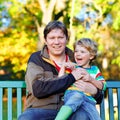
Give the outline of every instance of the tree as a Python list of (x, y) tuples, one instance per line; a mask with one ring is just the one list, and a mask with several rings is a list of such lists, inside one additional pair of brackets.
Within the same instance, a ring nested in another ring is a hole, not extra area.
[[(13, 0), (9, 0), (9, 2), (5, 1), (2, 1), (2, 5), (4, 6), (8, 13), (9, 17), (11, 20), (10, 24), (8, 25), (6, 29), (0, 31), (0, 35), (1, 37), (0, 41), (2, 50), (0, 54), (0, 61), (1, 71), (5, 71), (0, 73), (4, 75), (2, 75), (2, 78), (9, 79), (16, 79), (14, 78), (20, 79), (24, 79), (24, 76), (26, 68), (27, 61), (29, 57), (29, 55), (37, 49), (42, 47), (44, 43), (43, 36), (43, 29), (46, 24), (50, 21), (54, 19), (59, 19), (60, 17), (63, 18), (64, 11), (66, 8), (66, 0), (60, 0), (62, 1), (54, 0), (49, 1), (47, 0), (27, 0), (26, 2), (22, 2)], [(37, 48), (38, 45), (42, 45), (38, 47)], [(66, 18), (65, 16), (64, 19)]]
[[(103, 67), (101, 68), (106, 79), (111, 78), (116, 79), (120, 78), (119, 71), (120, 71), (120, 65), (118, 61), (120, 61), (120, 51), (119, 47), (120, 43), (119, 41), (120, 37), (119, 30), (120, 30), (120, 26), (119, 17), (120, 19), (119, 13), (120, 9), (118, 6), (120, 3), (120, 1), (115, 0), (110, 2), (109, 0), (103, 1), (105, 0), (99, 0), (101, 1), (96, 0), (92, 1), (93, 0), (77, 2), (79, 0), (76, 0), (74, 5), (76, 9), (75, 9), (73, 13), (74, 13), (73, 23), (75, 34), (76, 32), (76, 39), (78, 39), (82, 37), (88, 37), (93, 39), (98, 42), (99, 48), (98, 46), (99, 51), (98, 62)], [(107, 66), (108, 67), (104, 69), (103, 63), (104, 62)], [(117, 71), (119, 72), (115, 72), (114, 72), (115, 69)], [(76, 7), (79, 6), (79, 9)], [(111, 68), (114, 68), (114, 71), (113, 69)], [(106, 62), (103, 61), (108, 61)]]
[[(120, 32), (119, 34), (120, 28), (120, 9), (119, 7), (120, 1), (115, 0), (110, 2), (109, 0), (85, 0), (87, 1), (81, 0), (82, 1), (76, 0), (46, 0), (8, 0), (10, 1), (1, 0), (0, 2), (0, 41), (0, 46), (1, 50), (0, 55), (0, 73), (4, 79), (24, 79), (24, 76), (26, 68), (27, 61), (31, 53), (37, 50), (41, 49), (44, 43), (43, 34), (43, 28), (49, 21), (54, 20), (60, 20), (64, 22), (70, 32), (70, 39), (68, 43), (68, 47), (72, 48), (74, 42), (78, 39), (83, 37), (87, 37), (91, 38), (97, 42), (99, 46), (98, 47), (99, 51), (98, 52), (98, 62), (100, 66), (101, 66), (107, 63), (107, 68), (104, 66), (101, 68), (106, 79), (109, 78), (116, 78), (114, 79), (120, 78), (119, 71), (120, 63), (120, 48), (119, 50), (120, 42), (119, 43), (120, 36)], [(1, 21), (5, 21), (6, 18), (7, 22), (7, 26), (3, 28), (4, 24)], [(8, 12), (4, 12), (4, 17), (3, 14), (3, 10)], [(118, 72), (113, 72), (116, 70)]]

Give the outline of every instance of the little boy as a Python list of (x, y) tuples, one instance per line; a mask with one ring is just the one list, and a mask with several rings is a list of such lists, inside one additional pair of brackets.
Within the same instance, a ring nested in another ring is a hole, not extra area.
[[(72, 70), (73, 69), (77, 69), (77, 67), (81, 67), (81, 77), (84, 81), (92, 83), (95, 87), (101, 89), (101, 90), (105, 90), (106, 88), (106, 83), (103, 76), (102, 76), (98, 67), (94, 65), (91, 65), (92, 61), (96, 58), (97, 54), (97, 45), (95, 42), (88, 38), (84, 38), (77, 41), (74, 46), (74, 55), (76, 63), (64, 63), (61, 68), (59, 74), (59, 76), (62, 76), (68, 68)], [(65, 120), (69, 119), (70, 115), (74, 112), (79, 108), (84, 109), (88, 114), (90, 120), (101, 120), (101, 119), (98, 112), (96, 108), (96, 100), (88, 93), (84, 93), (77, 88), (76, 85), (78, 83), (74, 84), (67, 89), (64, 96), (64, 104), (61, 108), (57, 115), (55, 120)], [(91, 79), (89, 79), (87, 78), (91, 76)]]

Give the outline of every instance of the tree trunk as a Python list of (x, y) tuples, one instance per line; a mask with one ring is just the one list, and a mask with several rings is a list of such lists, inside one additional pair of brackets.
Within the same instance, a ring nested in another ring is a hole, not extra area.
[(52, 20), (52, 16), (55, 5), (57, 0), (50, 0), (49, 5), (47, 5), (48, 3), (44, 0), (38, 0), (40, 7), (43, 13), (42, 19), (42, 23), (41, 26), (39, 26), (37, 25), (38, 28), (37, 28), (39, 36), (38, 47), (38, 49), (41, 49), (42, 48), (44, 44), (44, 40), (43, 33), (44, 28), (46, 25), (47, 24)]

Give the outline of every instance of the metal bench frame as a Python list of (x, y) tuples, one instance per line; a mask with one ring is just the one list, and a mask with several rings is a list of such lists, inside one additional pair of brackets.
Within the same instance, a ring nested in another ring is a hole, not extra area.
[[(108, 106), (109, 120), (115, 120), (114, 111), (115, 113), (114, 108), (114, 100), (113, 96), (114, 90), (116, 90), (117, 100), (117, 107), (116, 105), (117, 109), (118, 117), (117, 115), (118, 119), (119, 120), (120, 120), (120, 80), (118, 81), (109, 80), (108, 82), (107, 80), (107, 89), (108, 93), (107, 91), (108, 95), (108, 99), (107, 103), (108, 101)], [(105, 100), (104, 98), (100, 106), (100, 115), (102, 119), (103, 120), (107, 120), (106, 117), (105, 113), (105, 109), (106, 103), (105, 105)]]
[[(26, 87), (25, 81), (19, 81), (15, 80), (17, 81), (0, 81), (0, 120), (3, 120), (3, 89), (7, 89), (8, 95), (6, 96), (8, 96), (7, 100), (7, 104), (8, 108), (7, 106), (8, 111), (7, 113), (9, 120), (12, 120), (13, 119), (12, 110), (13, 109), (12, 102), (13, 97), (12, 96), (12, 90), (13, 88), (16, 89), (17, 95), (17, 109), (16, 107), (17, 112), (17, 116), (16, 120), (17, 119), (19, 115), (20, 115), (23, 110), (22, 109), (22, 95), (23, 97), (22, 89), (25, 89)], [(114, 107), (113, 100), (114, 102), (113, 93), (113, 89), (116, 89), (117, 93), (117, 104), (118, 116), (118, 120), (120, 120), (120, 81), (107, 81), (108, 98), (109, 114), (109, 120), (114, 120)], [(100, 105), (100, 115), (102, 120), (106, 120), (105, 109), (105, 99), (103, 99), (102, 103)]]
[(3, 89), (7, 89), (8, 96), (7, 94), (8, 98), (7, 99), (7, 109), (8, 109), (7, 113), (9, 120), (12, 120), (13, 119), (12, 114), (12, 108), (13, 110), (12, 101), (12, 97), (13, 99), (12, 94), (12, 89), (15, 88), (17, 92), (17, 110), (16, 108), (17, 112), (17, 117), (21, 114), (22, 110), (22, 89), (26, 88), (26, 85), (24, 81), (0, 81), (0, 120), (3, 120)]

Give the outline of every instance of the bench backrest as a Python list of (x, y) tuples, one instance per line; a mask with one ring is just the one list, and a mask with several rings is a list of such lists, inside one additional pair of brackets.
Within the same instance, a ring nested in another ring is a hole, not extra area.
[[(17, 109), (16, 113), (17, 111), (17, 117), (21, 114), (22, 110), (22, 89), (26, 88), (26, 85), (24, 81), (0, 81), (0, 120), (3, 120), (3, 94), (5, 89), (7, 89), (7, 116), (9, 117), (6, 117), (10, 119), (8, 120), (13, 120), (13, 116), (12, 118), (13, 114), (12, 116), (13, 110), (13, 101), (12, 101), (13, 99), (12, 94), (12, 90), (15, 89), (16, 89), (17, 95), (17, 104), (16, 102), (17, 106), (16, 111)], [(14, 119), (17, 120), (17, 119), (18, 118)]]
[[(17, 109), (17, 115), (16, 120), (21, 113), (23, 109), (22, 108), (22, 96), (23, 92), (22, 94), (22, 89), (25, 89), (26, 87), (26, 85), (24, 81), (0, 81), (0, 120), (3, 120), (3, 97), (4, 89), (7, 89), (7, 115), (9, 119), (9, 120), (13, 120), (12, 114), (13, 104), (12, 100), (13, 98), (12, 93), (12, 89), (16, 89), (17, 97), (17, 106), (16, 111)], [(115, 106), (119, 109), (117, 109), (118, 117), (117, 115), (118, 120), (120, 120), (120, 81), (107, 81), (108, 98), (107, 101), (108, 106), (108, 110), (109, 110), (107, 114), (106, 109), (106, 98), (104, 99), (103, 100), (100, 106), (100, 115), (102, 119), (102, 120), (108, 120), (108, 118), (106, 119), (106, 116), (110, 117), (109, 118), (109, 120), (115, 120), (114, 111), (115, 113), (114, 108), (114, 100), (113, 96), (115, 92), (117, 95), (117, 106)], [(112, 91), (116, 89), (116, 92)]]
[(107, 91), (106, 89), (107, 93), (107, 97), (104, 99), (103, 100), (100, 106), (100, 115), (102, 119), (103, 120), (120, 120), (120, 81), (107, 81)]

